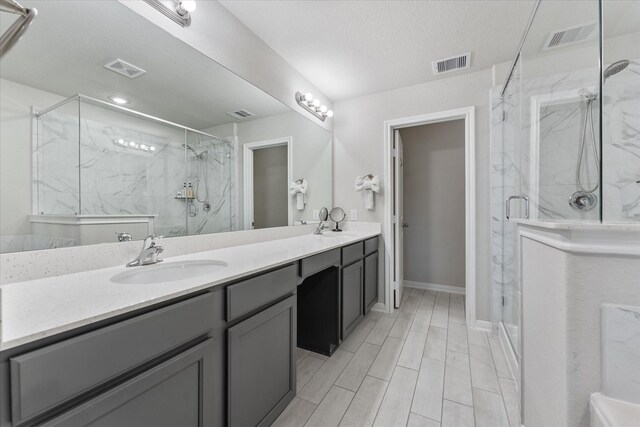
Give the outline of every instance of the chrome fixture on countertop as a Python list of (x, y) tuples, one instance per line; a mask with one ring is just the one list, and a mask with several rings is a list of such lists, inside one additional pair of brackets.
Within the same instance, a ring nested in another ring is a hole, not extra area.
[(134, 260), (126, 264), (127, 267), (143, 266), (144, 265), (154, 264), (163, 261), (158, 258), (159, 254), (163, 252), (164, 247), (156, 245), (158, 240), (161, 236), (150, 235), (144, 240), (142, 249), (138, 257)]
[(130, 233), (124, 232), (116, 232), (115, 235), (116, 233), (119, 242), (128, 242), (132, 241), (132, 237)]
[(325, 225), (324, 222), (327, 221), (329, 215), (328, 210), (328, 209), (324, 207), (320, 210), (319, 215), (319, 222), (318, 226), (314, 232), (314, 235), (321, 235), (323, 230), (329, 228), (329, 226)]

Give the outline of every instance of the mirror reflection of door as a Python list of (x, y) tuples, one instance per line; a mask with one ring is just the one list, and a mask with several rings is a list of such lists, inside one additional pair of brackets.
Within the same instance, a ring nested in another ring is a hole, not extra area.
[(253, 222), (253, 228), (264, 228), (288, 225), (288, 174), (287, 167), (288, 149), (286, 145), (280, 145), (253, 150), (253, 205), (254, 209)]

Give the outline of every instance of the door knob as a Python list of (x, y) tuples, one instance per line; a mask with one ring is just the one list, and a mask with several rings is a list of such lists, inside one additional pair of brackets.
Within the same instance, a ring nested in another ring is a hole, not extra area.
[(409, 224), (408, 226), (408, 223), (403, 223), (402, 226), (404, 228), (408, 228)]

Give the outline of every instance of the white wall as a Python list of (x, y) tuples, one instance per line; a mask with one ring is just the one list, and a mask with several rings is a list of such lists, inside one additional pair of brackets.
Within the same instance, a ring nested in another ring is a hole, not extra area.
[(201, 52), (290, 107), (308, 117), (316, 123), (329, 130), (333, 128), (333, 121), (330, 117), (324, 122), (319, 121), (296, 103), (295, 96), (296, 91), (310, 92), (331, 110), (332, 102), (278, 54), (217, 1), (211, 0), (198, 2), (196, 11), (192, 13), (192, 23), (190, 27), (184, 28), (174, 22), (146, 3), (138, 0), (118, 0), (123, 4), (147, 19)]
[[(300, 220), (312, 221), (312, 211), (323, 207), (332, 208), (332, 187), (331, 183), (332, 171), (331, 152), (332, 154), (331, 134), (324, 129), (315, 125), (295, 112), (278, 115), (250, 121), (237, 124), (238, 150), (238, 198), (242, 201), (243, 175), (242, 145), (248, 143), (287, 137), (292, 137), (292, 176), (293, 180), (304, 178), (308, 181), (307, 203), (303, 211), (295, 210), (295, 200), (292, 200), (293, 218), (294, 222)], [(242, 205), (239, 209), (239, 218), (243, 217)]]
[(411, 127), (400, 130), (404, 152), (403, 176), (404, 190), (404, 220), (409, 226), (404, 235), (404, 279), (420, 283), (460, 287), (465, 288), (465, 126), (464, 119)]
[[(370, 172), (382, 176), (384, 171), (383, 145), (384, 141), (383, 123), (387, 120), (470, 106), (476, 106), (475, 128), (476, 134), (476, 215), (477, 227), (476, 240), (477, 262), (476, 285), (476, 311), (478, 319), (490, 321), (491, 316), (490, 249), (489, 222), (490, 218), (489, 187), (489, 90), (492, 85), (492, 71), (488, 69), (432, 82), (337, 102), (334, 106), (334, 205), (342, 207), (347, 212), (351, 209), (358, 209), (359, 221), (383, 222), (384, 218), (384, 203), (383, 194), (377, 195), (375, 210), (371, 211), (364, 210), (361, 197), (357, 197), (353, 185), (356, 175)], [(386, 191), (390, 183), (382, 182), (382, 192)]]

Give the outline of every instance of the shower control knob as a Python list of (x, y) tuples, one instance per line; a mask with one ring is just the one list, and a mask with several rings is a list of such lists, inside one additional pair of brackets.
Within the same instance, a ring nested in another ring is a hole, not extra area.
[(408, 228), (409, 226), (409, 224), (407, 223), (403, 223), (402, 226), (404, 228)]

